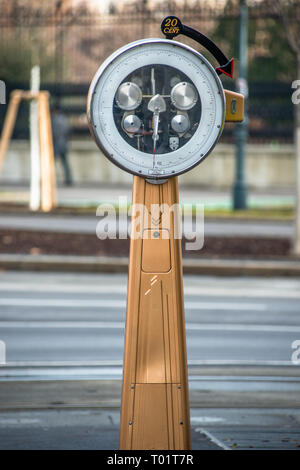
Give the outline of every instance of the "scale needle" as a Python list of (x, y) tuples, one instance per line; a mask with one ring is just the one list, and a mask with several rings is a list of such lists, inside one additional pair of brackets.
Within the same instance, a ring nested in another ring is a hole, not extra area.
[(159, 114), (166, 111), (166, 103), (162, 96), (158, 94), (155, 94), (150, 100), (148, 104), (148, 108), (152, 113), (153, 111), (153, 136), (152, 134), (153, 142), (153, 167), (155, 166), (155, 162), (156, 144), (158, 140), (159, 136), (158, 137), (159, 118)]

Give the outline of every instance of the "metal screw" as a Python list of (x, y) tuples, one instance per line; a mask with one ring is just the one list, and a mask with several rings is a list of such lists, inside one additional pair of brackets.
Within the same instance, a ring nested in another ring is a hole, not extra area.
[(132, 425), (132, 421), (129, 421), (129, 425)]
[(153, 237), (155, 238), (159, 238), (159, 232), (157, 231), (155, 232), (153, 232)]
[(183, 425), (183, 421), (180, 421), (180, 425)]

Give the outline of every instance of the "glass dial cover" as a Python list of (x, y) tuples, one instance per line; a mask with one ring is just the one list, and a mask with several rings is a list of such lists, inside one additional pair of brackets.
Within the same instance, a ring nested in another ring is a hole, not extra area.
[(129, 44), (117, 51), (104, 62), (96, 74), (91, 84), (88, 97), (88, 119), (91, 132), (101, 150), (113, 163), (130, 173), (152, 179), (165, 179), (188, 171), (203, 160), (210, 152), (218, 140), (223, 128), (225, 112), (225, 98), (222, 84), (212, 65), (199, 53), (190, 47), (178, 42), (165, 39), (145, 39)]

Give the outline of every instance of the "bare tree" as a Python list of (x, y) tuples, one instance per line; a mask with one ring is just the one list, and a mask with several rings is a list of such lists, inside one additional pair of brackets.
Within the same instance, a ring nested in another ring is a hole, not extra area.
[[(270, 0), (270, 7), (282, 22), (285, 35), (289, 45), (292, 51), (295, 55), (296, 69), (296, 74), (295, 79), (299, 80), (296, 85), (300, 84), (300, 0)], [(295, 225), (294, 255), (300, 256), (300, 103), (294, 103), (295, 107), (295, 132), (294, 137), (295, 141), (296, 163), (296, 202)]]

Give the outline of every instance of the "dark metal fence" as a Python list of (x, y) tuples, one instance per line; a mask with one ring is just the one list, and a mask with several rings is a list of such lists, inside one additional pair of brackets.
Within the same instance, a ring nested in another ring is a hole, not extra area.
[[(282, 143), (288, 143), (293, 141), (293, 106), (291, 100), (291, 88), (289, 83), (257, 82), (250, 82), (249, 87), (249, 101), (248, 105), (249, 117), (249, 138), (250, 142), (259, 142), (263, 143), (272, 141)], [(54, 83), (44, 83), (42, 88), (48, 90), (51, 94), (51, 99), (53, 103), (57, 95), (61, 98), (61, 107), (68, 117), (71, 124), (73, 137), (76, 138), (89, 137), (89, 132), (86, 117), (86, 100), (89, 84), (64, 83), (57, 85)], [(28, 103), (24, 102), (21, 106), (16, 125), (13, 137), (19, 139), (28, 139)], [(235, 125), (226, 124), (222, 138), (222, 142), (233, 142)], [(26, 83), (10, 83), (7, 90), (8, 94), (15, 88), (22, 89), (26, 88)], [(0, 105), (0, 126), (2, 127), (5, 114), (5, 107)], [(233, 84), (226, 83), (226, 88), (233, 88)]]
[[(88, 136), (88, 130), (85, 115), (85, 102), (89, 84), (97, 68), (108, 55), (123, 45), (134, 40), (145, 37), (161, 37), (160, 24), (163, 17), (170, 13), (178, 15), (183, 21), (217, 40), (227, 55), (234, 56), (236, 52), (229, 37), (232, 31), (234, 36), (237, 32), (239, 9), (239, 0), (184, 1), (178, 6), (175, 1), (139, 1), (126, 2), (126, 8), (122, 6), (124, 2), (111, 0), (110, 14), (102, 15), (97, 11), (88, 10), (86, 1), (76, 8), (72, 6), (72, 2), (49, 0), (42, 2), (38, 0), (0, 0), (0, 52), (5, 60), (5, 49), (10, 52), (10, 57), (14, 54), (19, 68), (7, 75), (7, 70), (0, 65), (0, 79), (4, 79), (7, 85), (7, 97), (15, 87), (28, 89), (30, 67), (38, 62), (41, 66), (42, 88), (49, 90), (53, 99), (59, 99), (61, 105), (70, 118), (74, 136)], [(251, 141), (271, 141), (290, 142), (293, 137), (293, 105), (291, 101), (291, 73), (283, 74), (279, 81), (267, 77), (277, 76), (272, 68), (277, 66), (270, 60), (270, 69), (263, 81), (259, 73), (249, 82), (249, 136)], [(259, 33), (264, 32), (264, 20), (278, 21), (278, 35), (281, 27), (279, 20), (272, 8), (272, 0), (254, 1), (249, 0), (249, 29), (259, 28)], [(28, 105), (24, 103), (21, 107), (14, 138), (28, 138)], [(259, 37), (249, 51), (250, 61), (261, 63), (268, 52)], [(222, 139), (229, 142), (233, 140), (233, 126), (227, 125)], [(6, 107), (0, 105), (0, 126), (3, 122)], [(179, 37), (178, 39), (197, 48), (197, 45), (188, 39)], [(226, 87), (234, 90), (235, 82), (224, 82)], [(228, 32), (222, 37), (222, 30)]]

